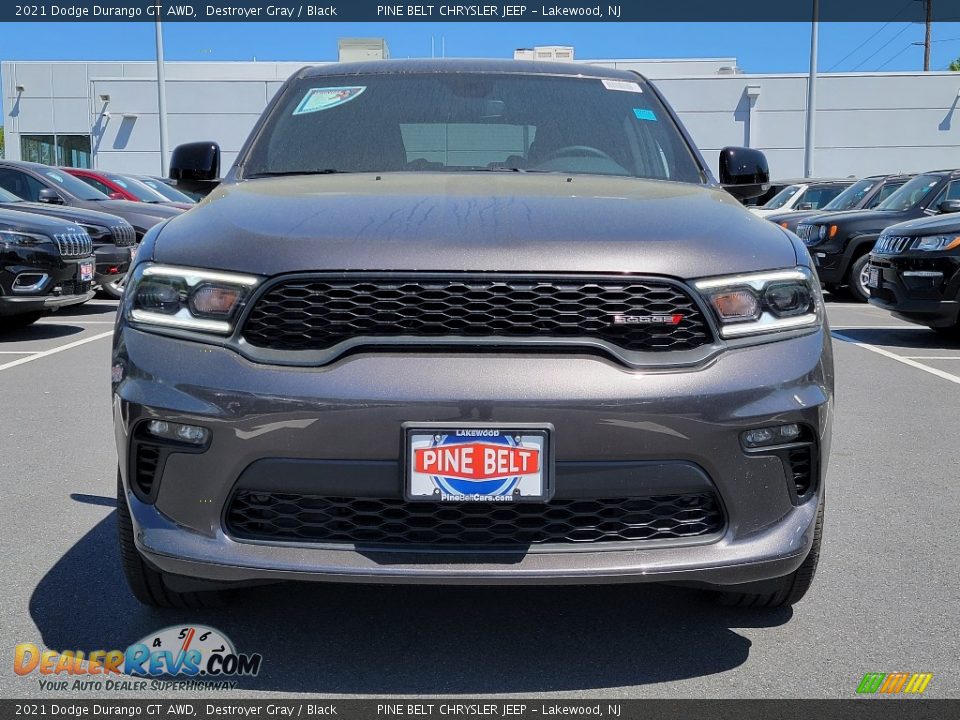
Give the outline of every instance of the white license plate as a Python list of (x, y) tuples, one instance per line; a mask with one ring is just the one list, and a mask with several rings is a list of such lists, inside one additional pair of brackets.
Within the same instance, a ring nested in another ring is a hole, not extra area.
[(136, 257), (138, 249), (138, 245), (134, 245), (130, 247), (130, 261), (132, 264)]
[(410, 501), (463, 502), (502, 502), (545, 501), (550, 495), (551, 464), (548, 428), (447, 426), (442, 428), (430, 427), (407, 427), (405, 434), (406, 461), (405, 484), (405, 498)]
[(871, 267), (868, 272), (867, 286), (871, 288), (880, 288), (881, 284), (881, 274), (879, 268)]
[(80, 262), (78, 272), (79, 282), (85, 282), (93, 280), (94, 274), (94, 266), (93, 262)]

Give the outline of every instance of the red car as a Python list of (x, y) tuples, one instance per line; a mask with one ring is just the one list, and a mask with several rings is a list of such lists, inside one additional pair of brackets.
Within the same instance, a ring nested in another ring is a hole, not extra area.
[(194, 204), (172, 201), (141, 182), (130, 177), (110, 172), (76, 168), (62, 168), (63, 170), (80, 179), (106, 195), (112, 199), (120, 199), (132, 201), (167, 205), (183, 209), (190, 209)]

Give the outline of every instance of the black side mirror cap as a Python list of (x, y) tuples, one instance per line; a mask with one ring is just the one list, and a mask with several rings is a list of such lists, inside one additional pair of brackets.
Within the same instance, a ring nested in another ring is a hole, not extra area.
[(199, 193), (204, 196), (210, 193), (219, 183), (221, 150), (217, 143), (210, 141), (204, 141), (177, 145), (172, 154), (169, 169), (169, 178), (176, 181), (177, 187), (184, 191)]
[(937, 210), (941, 213), (955, 213), (960, 212), (960, 200), (945, 200), (939, 203)]
[(719, 169), (720, 183), (730, 194), (741, 200), (760, 196), (768, 190), (770, 181), (768, 164), (765, 154), (755, 149), (740, 147), (726, 147), (721, 150), (719, 160)]
[(64, 200), (56, 190), (52, 188), (41, 188), (38, 194), (38, 201), (42, 203), (53, 204), (64, 204)]

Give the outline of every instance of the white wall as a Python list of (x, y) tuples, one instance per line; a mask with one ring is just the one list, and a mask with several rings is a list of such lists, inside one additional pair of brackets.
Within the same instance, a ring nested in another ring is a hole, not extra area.
[[(816, 175), (841, 176), (960, 167), (960, 118), (957, 114), (960, 74), (951, 73), (823, 74), (818, 85)], [(8, 158), (19, 158), (19, 134), (91, 133), (96, 167), (157, 174), (160, 168), (155, 68), (151, 62), (2, 63), (3, 103)], [(806, 77), (802, 75), (700, 75), (677, 77), (677, 71), (731, 63), (733, 59), (665, 62), (618, 60), (588, 62), (644, 67), (679, 114), (714, 169), (720, 147), (747, 143), (767, 152), (774, 177), (802, 176)], [(261, 110), (285, 78), (307, 63), (202, 63), (172, 62), (167, 64), (167, 90), (170, 144), (209, 139), (219, 142), (224, 152), (224, 169), (230, 165)], [(109, 119), (101, 117), (100, 94), (110, 94)], [(745, 92), (748, 85), (760, 88), (752, 109)]]

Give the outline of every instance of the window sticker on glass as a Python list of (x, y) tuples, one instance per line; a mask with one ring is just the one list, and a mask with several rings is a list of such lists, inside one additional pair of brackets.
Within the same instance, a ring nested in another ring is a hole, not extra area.
[(649, 109), (641, 108), (634, 108), (634, 113), (636, 118), (640, 120), (655, 122), (657, 121), (657, 117), (654, 111)]
[(366, 86), (353, 86), (351, 87), (314, 88), (308, 91), (293, 112), (293, 115), (306, 114), (330, 109), (346, 103), (354, 99), (364, 92)]
[(46, 171), (45, 175), (50, 178), (57, 182), (62, 184), (64, 181), (63, 176), (55, 172), (51, 171)]
[(642, 93), (642, 87), (637, 83), (628, 81), (605, 79), (601, 80), (606, 89), (611, 90), (627, 92)]

